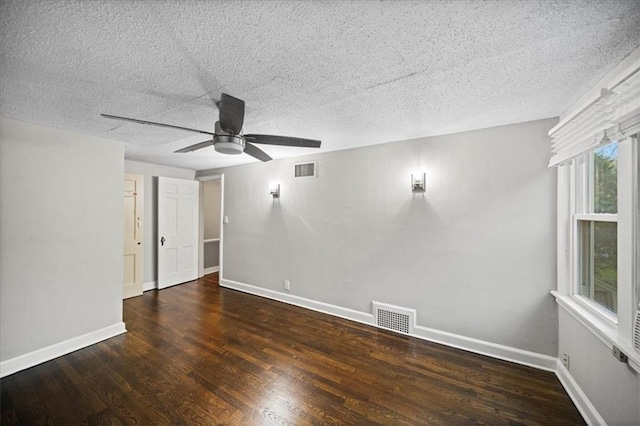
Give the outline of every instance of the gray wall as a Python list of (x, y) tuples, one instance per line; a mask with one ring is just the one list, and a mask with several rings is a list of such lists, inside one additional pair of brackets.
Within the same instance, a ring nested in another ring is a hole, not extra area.
[(570, 354), (569, 370), (571, 375), (581, 388), (604, 420), (610, 425), (640, 425), (640, 381), (638, 375), (627, 365), (619, 362), (611, 355), (611, 350), (592, 333), (560, 307), (559, 312), (559, 354)]
[(0, 307), (0, 359), (4, 361), (106, 327), (122, 323), (122, 226), (123, 144), (117, 142), (41, 126), (5, 118), (0, 118)]
[(193, 170), (172, 167), (153, 164), (129, 160), (125, 160), (124, 165), (125, 172), (144, 176), (144, 235), (143, 248), (144, 252), (143, 259), (143, 283), (149, 283), (157, 280), (157, 198), (158, 177), (166, 177), (193, 180), (195, 175)]
[[(549, 153), (548, 131), (557, 121), (552, 119), (316, 155), (303, 158), (277, 160), (203, 172), (202, 175), (225, 172), (224, 206), (229, 221), (224, 230), (224, 279), (283, 292), (283, 279), (291, 280), (291, 294), (368, 313), (373, 300), (416, 309), (418, 325), (552, 356), (557, 356), (557, 308), (549, 292), (556, 285), (556, 170), (547, 168)], [(318, 178), (293, 178), (293, 164), (307, 159), (318, 161)], [(410, 173), (423, 169), (428, 176), (425, 194), (410, 193)], [(281, 182), (281, 198), (275, 201), (267, 194), (270, 181)]]
[(203, 264), (203, 268), (210, 268), (219, 266), (219, 246), (220, 248), (219, 242), (212, 242), (210, 243), (205, 243), (203, 251), (204, 252), (203, 257), (204, 255)]
[(220, 238), (220, 217), (221, 199), (220, 180), (208, 180), (202, 182), (203, 190), (203, 197), (202, 201), (203, 205), (204, 239)]

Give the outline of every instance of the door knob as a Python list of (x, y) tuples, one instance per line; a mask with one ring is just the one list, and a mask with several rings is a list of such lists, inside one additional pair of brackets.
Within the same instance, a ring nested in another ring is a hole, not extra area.
[(161, 245), (163, 246), (165, 241), (166, 241), (164, 237), (161, 237)]

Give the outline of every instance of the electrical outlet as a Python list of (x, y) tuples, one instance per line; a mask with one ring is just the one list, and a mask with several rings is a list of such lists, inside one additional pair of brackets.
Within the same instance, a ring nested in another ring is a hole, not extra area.
[(570, 364), (570, 356), (566, 353), (562, 355), (562, 359), (561, 360), (566, 369), (569, 370)]
[(290, 281), (288, 280), (284, 280), (284, 290), (289, 291), (290, 291)]
[(613, 345), (612, 349), (612, 353), (615, 358), (619, 361), (623, 363), (628, 363), (628, 358), (620, 349)]

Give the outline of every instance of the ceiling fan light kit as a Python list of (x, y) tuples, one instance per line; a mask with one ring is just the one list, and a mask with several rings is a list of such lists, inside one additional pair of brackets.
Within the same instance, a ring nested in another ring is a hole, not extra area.
[(215, 103), (219, 110), (219, 120), (215, 124), (215, 131), (213, 132), (131, 118), (105, 114), (100, 114), (106, 118), (120, 120), (146, 125), (151, 125), (204, 134), (212, 136), (211, 140), (197, 143), (176, 151), (174, 153), (187, 153), (213, 145), (217, 152), (234, 155), (245, 153), (263, 162), (273, 160), (270, 156), (253, 144), (261, 144), (311, 148), (320, 148), (321, 141), (293, 137), (258, 134), (251, 134), (243, 135), (242, 130), (244, 119), (245, 106), (244, 101), (229, 95), (222, 93), (220, 102)]
[(238, 136), (230, 135), (216, 135), (213, 139), (214, 149), (218, 152), (225, 154), (237, 155), (243, 153), (245, 149), (245, 142), (243, 138)]

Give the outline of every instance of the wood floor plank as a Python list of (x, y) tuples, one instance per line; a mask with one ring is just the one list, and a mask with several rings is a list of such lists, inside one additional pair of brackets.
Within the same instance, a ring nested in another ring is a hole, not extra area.
[(124, 320), (129, 332), (0, 380), (1, 424), (95, 424), (116, 425), (139, 424), (320, 425), (340, 424), (431, 425), (483, 424), (498, 425), (581, 425), (585, 424), (554, 374), (439, 345), (312, 311), (219, 287), (216, 274), (198, 280), (124, 301)]

